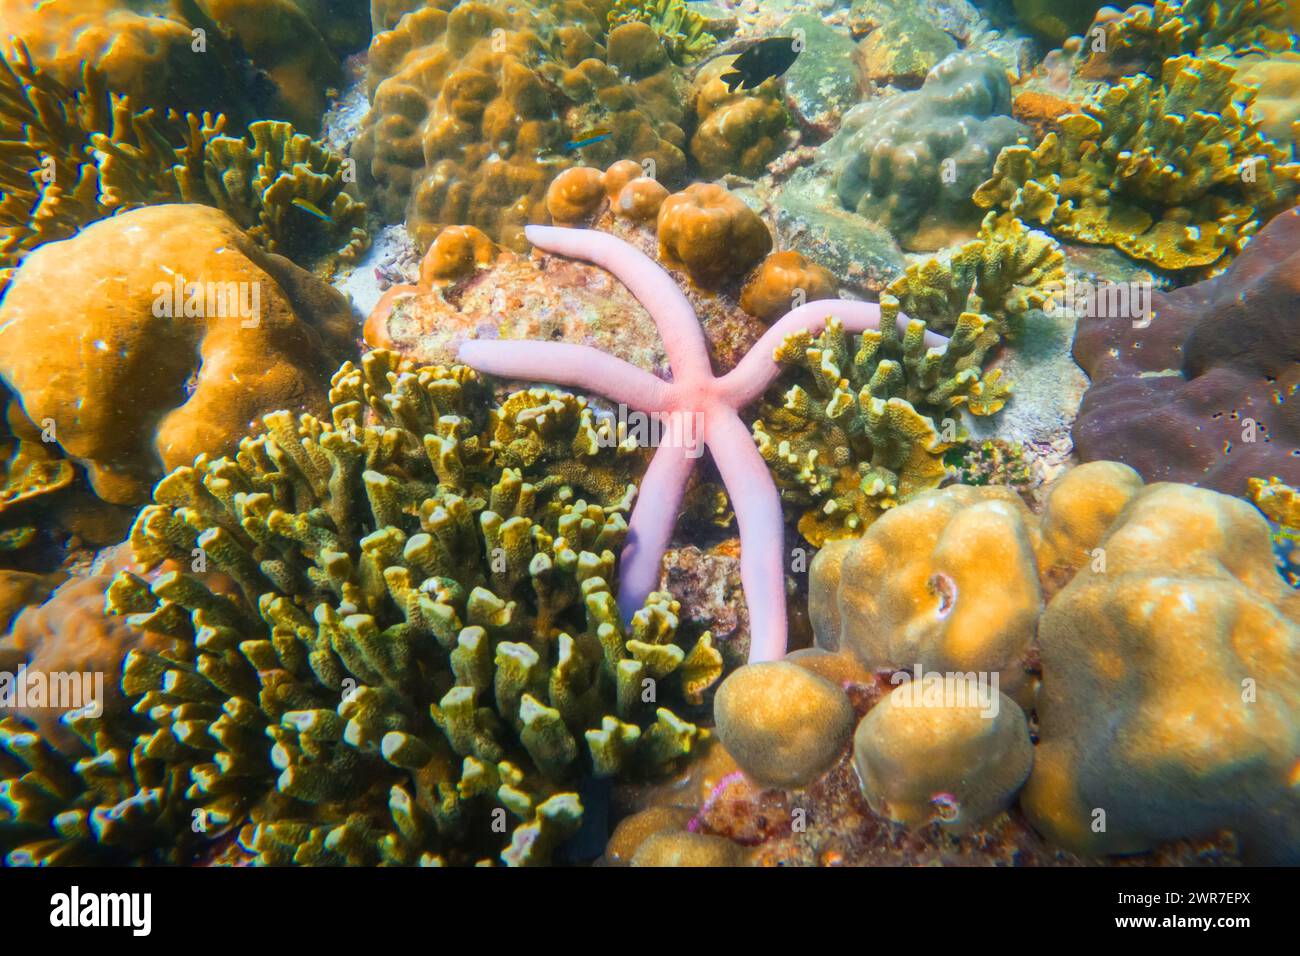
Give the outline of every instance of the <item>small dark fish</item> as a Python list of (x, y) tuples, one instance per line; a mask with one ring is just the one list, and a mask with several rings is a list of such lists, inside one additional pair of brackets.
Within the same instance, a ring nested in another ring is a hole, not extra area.
[(778, 77), (787, 71), (797, 58), (801, 48), (794, 37), (773, 37), (758, 42), (736, 58), (730, 71), (721, 75), (720, 79), (726, 83), (729, 92), (734, 92), (738, 89), (752, 89), (769, 78)]
[(304, 199), (296, 197), (291, 200), (292, 205), (314, 216), (327, 222), (332, 222), (331, 217), (314, 204)]
[(580, 149), (608, 139), (612, 135), (611, 131), (605, 128), (597, 128), (587, 132), (583, 138), (567, 142), (563, 147), (565, 151), (570, 151)]

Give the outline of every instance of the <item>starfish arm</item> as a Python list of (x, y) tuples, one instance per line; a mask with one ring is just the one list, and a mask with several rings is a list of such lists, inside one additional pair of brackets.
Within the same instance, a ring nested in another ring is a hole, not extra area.
[[(790, 334), (805, 329), (817, 335), (831, 316), (840, 319), (848, 333), (858, 333), (879, 327), (880, 313), (878, 304), (850, 300), (828, 299), (809, 302), (789, 312), (770, 327), (731, 372), (721, 378), (721, 386), (729, 404), (739, 409), (757, 399), (780, 373), (780, 367), (773, 357), (774, 352)], [(927, 330), (924, 341), (928, 347), (941, 348), (947, 345), (948, 338)], [(905, 333), (909, 319), (900, 313), (897, 319), (900, 335)]]
[(669, 274), (641, 251), (621, 239), (597, 230), (550, 227), (531, 225), (524, 230), (528, 241), (542, 250), (588, 261), (607, 270), (620, 280), (651, 315), (659, 331), (676, 380), (712, 376), (705, 339), (697, 316), (689, 301)]
[(661, 562), (674, 530), (688, 478), (697, 458), (688, 457), (685, 448), (676, 443), (664, 443), (658, 448), (642, 480), (630, 521), (627, 541), (621, 555), (619, 567), (620, 581), (618, 605), (625, 620), (630, 620), (632, 615), (643, 606), (646, 597), (658, 587)]
[(706, 441), (726, 487), (737, 517), (741, 541), (741, 579), (750, 621), (750, 662), (778, 660), (785, 655), (787, 643), (787, 628), (784, 559), (784, 522), (778, 493), (767, 466), (760, 455), (746, 426), (735, 413), (718, 413), (710, 416)]
[(671, 386), (650, 373), (595, 348), (567, 343), (526, 340), (466, 340), (458, 349), (458, 360), (480, 371), (504, 378), (558, 384), (601, 395), (610, 400), (640, 411), (660, 411), (667, 405)]

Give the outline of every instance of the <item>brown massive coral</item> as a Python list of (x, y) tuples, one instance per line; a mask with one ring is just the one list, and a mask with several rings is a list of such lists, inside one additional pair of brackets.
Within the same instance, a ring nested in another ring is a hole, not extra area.
[[(469, 0), (439, 0), (409, 12), (410, 3), (384, 8), (386, 28), (371, 42), (369, 83), (372, 106), (355, 149), (362, 172), (375, 189), (381, 212), (391, 219), (404, 219), (419, 245), (426, 248), (443, 225), (473, 225), (512, 248), (524, 248), (522, 228), (527, 222), (544, 222), (546, 188), (556, 174), (580, 160), (607, 163), (624, 157), (653, 163), (655, 178), (671, 183), (685, 171), (684, 81), (649, 24), (634, 22), (608, 28), (603, 0), (533, 0), (510, 8)], [(583, 146), (574, 145), (607, 133), (607, 137)]]
[(91, 225), (72, 239), (42, 245), (23, 261), (0, 308), (0, 375), (19, 397), (27, 417), (49, 429), (66, 453), (85, 464), (95, 491), (107, 501), (123, 504), (141, 502), (164, 469), (191, 463), (197, 454), (231, 449), (256, 415), (269, 408), (311, 409), (324, 402), (328, 368), (351, 349), (351, 319), (346, 300), (326, 284), (277, 255), (265, 253), (222, 212), (200, 205), (165, 205), (138, 209)]
[(1234, 494), (1244, 494), (1249, 477), (1275, 475), (1292, 484), (1300, 482), (1300, 263), (1300, 214), (1293, 210), (1277, 218), (1249, 246), (1228, 271), (1213, 279), (1154, 297), (1154, 316), (1148, 328), (1125, 316), (1080, 320), (1074, 346), (1074, 357), (1093, 379), (1072, 430), (1076, 447), (1085, 460), (1105, 458), (1126, 462), (1148, 479), (1186, 481)]

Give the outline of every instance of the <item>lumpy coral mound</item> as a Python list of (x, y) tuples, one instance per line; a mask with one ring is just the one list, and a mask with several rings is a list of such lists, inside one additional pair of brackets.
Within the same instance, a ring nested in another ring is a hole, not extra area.
[(1165, 294), (1155, 294), (1150, 325), (1124, 317), (1080, 319), (1073, 354), (1092, 379), (1074, 426), (1074, 439), (1083, 459), (1108, 458), (1127, 462), (1150, 480), (1182, 480), (1235, 494), (1244, 494), (1250, 477), (1275, 475), (1290, 483), (1300, 483), (1300, 318), (1295, 305), (1300, 296), (1300, 214), (1293, 210), (1279, 217), (1254, 239), (1233, 266), (1219, 277)]
[[(57, 750), (16, 717), (0, 721), (0, 843), (11, 863), (187, 859), (215, 842), (267, 864), (541, 864), (580, 828), (583, 810), (577, 788), (584, 777), (659, 772), (690, 752), (702, 732), (668, 707), (696, 705), (722, 668), (707, 632), (687, 648), (675, 642), (678, 604), (655, 592), (625, 626), (610, 589), (633, 487), (618, 479), (619, 450), (603, 447), (586, 403), (561, 393), (522, 393), (493, 410), (475, 373), (462, 367), (412, 367), (391, 353), (373, 352), (333, 377), (329, 419), (273, 412), (231, 458), (202, 457), (165, 477), (131, 532), (134, 555), (146, 565), (173, 557), (189, 570), (152, 577), (121, 573), (108, 590), (107, 605), (133, 628), (175, 638), (171, 651), (135, 650), (125, 662), (121, 689), (134, 706), (130, 715), (69, 714), (88, 759)], [(215, 571), (231, 586), (213, 589)]]
[[(351, 316), (345, 299), (328, 285), (279, 256), (263, 252), (226, 214), (205, 205), (150, 206), (92, 224), (71, 239), (42, 245), (25, 259), (0, 306), (0, 375), (21, 400), (23, 411), (86, 468), (98, 496), (116, 504), (140, 503), (165, 469), (191, 463), (201, 451), (231, 451), (252, 420), (272, 407), (323, 408), (325, 375), (352, 349)], [(50, 303), (50, 289), (62, 289), (58, 305)]]
[(408, 3), (389, 28), (377, 34), (369, 50), (371, 107), (356, 148), (361, 169), (376, 188), (380, 212), (393, 219), (404, 219), (419, 244), (425, 248), (443, 225), (474, 225), (511, 248), (524, 248), (523, 225), (545, 221), (545, 189), (557, 173), (581, 160), (605, 163), (627, 157), (654, 164), (656, 178), (671, 183), (685, 171), (684, 80), (648, 23), (606, 24), (608, 5), (596, 0), (539, 0), (508, 7), (488, 3), (442, 1), (415, 9)]

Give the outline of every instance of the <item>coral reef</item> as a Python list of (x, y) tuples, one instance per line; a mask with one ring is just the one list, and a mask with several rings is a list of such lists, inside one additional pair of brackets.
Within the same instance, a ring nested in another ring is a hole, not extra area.
[(0, 12), (0, 34), (24, 39), (37, 63), (65, 85), (76, 85), (85, 65), (105, 75), (109, 86), (143, 105), (181, 110), (223, 112), (242, 121), (255, 117), (284, 119), (315, 133), (326, 104), (325, 88), (342, 83), (339, 57), (368, 40), (365, 9), (349, 4), (326, 5), (316, 0), (12, 0)]
[[(477, 241), (475, 265), (449, 280), (433, 280), (448, 243), (459, 243), (463, 228), (450, 226), (437, 237), (424, 258), (419, 283), (394, 285), (376, 303), (365, 323), (364, 336), (369, 345), (397, 350), (421, 362), (452, 363), (460, 344), (469, 338), (548, 339), (583, 343), (608, 352), (649, 372), (666, 373), (669, 360), (649, 314), (624, 287), (599, 268), (556, 256), (520, 256), (507, 249), (489, 253), (488, 240)], [(558, 175), (547, 191), (547, 201), (556, 220), (571, 225), (589, 224), (615, 234), (652, 256), (661, 255), (657, 216), (670, 196), (632, 161), (619, 161), (602, 173), (589, 167), (574, 167)], [(771, 238), (763, 222), (738, 199), (710, 189), (705, 207), (689, 196), (672, 208), (665, 233), (688, 261), (700, 263), (700, 278), (722, 285), (728, 293), (741, 284), (762, 248), (770, 248)], [(699, 317), (713, 366), (721, 371), (733, 368), (764, 331), (765, 324), (742, 310), (731, 294), (720, 295), (693, 282), (684, 264), (661, 259), (661, 264), (677, 276)], [(727, 248), (727, 235), (745, 239), (745, 247)]]
[[(0, 168), (0, 222), (8, 228), (0, 244), (0, 288), (24, 255), (43, 243), (66, 238), (90, 222), (143, 205), (176, 202), (199, 202), (225, 210), (265, 248), (307, 260), (336, 249), (340, 259), (355, 259), (368, 245), (364, 206), (345, 193), (340, 157), (283, 122), (258, 121), (248, 128), (252, 143), (225, 134), (225, 117), (166, 114), (137, 109), (130, 98), (110, 92), (101, 73), (87, 66), (77, 85), (66, 87), (34, 64), (26, 48), (18, 44), (0, 63), (0, 134), (7, 143)], [(325, 220), (294, 206), (295, 200), (313, 204)]]
[[(724, 376), (714, 377), (698, 316), (674, 280), (636, 247), (598, 231), (532, 226), (527, 237), (542, 249), (589, 260), (611, 271), (651, 313), (671, 362), (672, 382), (667, 382), (597, 349), (571, 343), (532, 341), (468, 341), (460, 346), (459, 359), (481, 371), (511, 379), (554, 382), (594, 392), (660, 422), (663, 431), (631, 519), (628, 545), (621, 557), (622, 582), (618, 601), (626, 616), (637, 608), (658, 582), (662, 557), (669, 543), (695, 462), (707, 446), (729, 490), (742, 538), (741, 573), (751, 624), (750, 661), (778, 660), (787, 648), (787, 626), (783, 548), (784, 524), (778, 494), (762, 456), (753, 447), (737, 412), (757, 399), (780, 373), (772, 356), (778, 344), (799, 330), (807, 334), (831, 321), (842, 321), (853, 331), (872, 329), (881, 324), (881, 309), (869, 304), (837, 300), (811, 301), (790, 312), (768, 330), (738, 364)], [(661, 224), (669, 210), (670, 196), (660, 213)], [(918, 328), (909, 337), (920, 340), (926, 333)], [(930, 332), (934, 345), (947, 341)]]
[(795, 664), (780, 660), (740, 667), (723, 681), (714, 697), (714, 717), (718, 739), (747, 775), (760, 785), (788, 789), (801, 787), (827, 770), (847, 744), (853, 728), (853, 710), (845, 694), (835, 684)]
[(991, 57), (965, 53), (950, 57), (930, 70), (919, 90), (863, 103), (846, 113), (841, 129), (821, 150), (835, 190), (843, 207), (880, 223), (897, 236), (906, 248), (932, 250), (947, 244), (964, 227), (973, 229), (981, 216), (970, 195), (988, 177), (1001, 150), (1018, 142), (1028, 130), (1011, 116), (1010, 88), (1004, 67)]
[(1092, 379), (1072, 432), (1082, 459), (1108, 458), (1128, 463), (1148, 480), (1185, 481), (1233, 494), (1244, 494), (1249, 478), (1274, 475), (1291, 484), (1300, 484), (1300, 364), (1300, 331), (1295, 304), (1300, 293), (1300, 213), (1292, 209), (1270, 223), (1226, 272), (1210, 280), (1154, 296), (1150, 325), (1118, 315), (1080, 321), (1073, 355)]
[(992, 177), (974, 193), (975, 202), (986, 208), (1008, 209), (1024, 221), (1042, 225), (1056, 235), (1085, 243), (1111, 245), (1133, 257), (1170, 271), (1222, 269), (1269, 216), (1292, 202), (1300, 170), (1287, 151), (1263, 136), (1251, 107), (1254, 92), (1235, 83), (1233, 68), (1216, 61), (1183, 56), (1165, 62), (1159, 78), (1135, 74), (1089, 98), (1080, 111), (1059, 118), (1060, 133), (1051, 132), (1035, 147), (1009, 146), (999, 154)]
[[(222, 212), (199, 204), (142, 207), (92, 224), (72, 238), (39, 246), (22, 262), (0, 306), (0, 375), (19, 399), (27, 418), (48, 430), (68, 456), (85, 466), (95, 492), (108, 503), (129, 504), (147, 500), (149, 488), (167, 469), (191, 463), (200, 451), (231, 452), (252, 419), (269, 408), (321, 408), (325, 399), (324, 375), (353, 349), (352, 320), (346, 300), (325, 283), (280, 257), (264, 252)], [(57, 309), (50, 305), (51, 288), (62, 290)]]
[[(949, 473), (943, 456), (954, 447), (956, 418), (949, 418), (942, 435), (935, 421), (962, 407), (977, 415), (991, 415), (1003, 408), (1010, 391), (999, 370), (982, 372), (988, 353), (1004, 337), (1016, 337), (1029, 310), (1042, 306), (1063, 274), (1061, 250), (1049, 238), (1012, 219), (987, 217), (979, 237), (956, 251), (947, 261), (932, 259), (910, 267), (881, 294), (881, 329), (864, 333), (855, 351), (837, 324), (816, 337), (801, 335), (782, 344), (776, 359), (803, 371), (797, 383), (786, 392), (783, 407), (764, 406), (754, 426), (755, 437), (786, 501), (804, 508), (798, 529), (817, 547), (830, 539), (860, 533), (880, 512), (940, 483)], [(938, 332), (952, 337), (943, 349), (935, 347), (942, 339)]]
[(688, 95), (696, 124), (689, 142), (690, 156), (706, 178), (716, 178), (728, 173), (752, 177), (761, 174), (767, 163), (782, 150), (784, 130), (790, 124), (776, 80), (768, 80), (756, 87), (730, 92), (721, 76), (731, 70), (736, 56), (723, 56), (709, 61), (696, 75)]
[[(1023, 711), (1012, 699), (995, 691), (989, 701), (979, 701), (961, 684), (941, 678), (930, 678), (926, 688), (903, 683), (867, 713), (853, 734), (854, 762), (868, 803), (876, 814), (914, 829), (932, 822), (949, 829), (969, 829), (1008, 809), (1028, 776), (1033, 760), (1033, 749)], [(937, 698), (933, 702), (922, 699), (927, 692)], [(951, 687), (964, 693), (958, 700)]]
[[(655, 164), (653, 177), (670, 184), (685, 173), (685, 82), (650, 25), (639, 21), (608, 27), (604, 4), (593, 0), (532, 0), (510, 8), (465, 0), (440, 0), (410, 12), (374, 37), (369, 53), (371, 108), (354, 151), (364, 178), (374, 190), (380, 212), (391, 220), (403, 219), (422, 250), (444, 225), (473, 225), (508, 248), (524, 249), (523, 225), (545, 221), (545, 193), (553, 177), (580, 161), (604, 165), (624, 157)], [(594, 130), (608, 130), (609, 137), (579, 148)]]
[(608, 15), (608, 21), (611, 26), (634, 22), (648, 23), (673, 61), (681, 65), (701, 58), (716, 46), (718, 37), (711, 31), (709, 19), (692, 9), (685, 0), (615, 0)]
[(1099, 543), (1103, 561), (1086, 565), (1048, 606), (1038, 629), (1044, 683), (1038, 702), (1040, 742), (1021, 804), (1032, 822), (1054, 842), (1083, 853), (1129, 853), (1148, 850), (1162, 840), (1209, 835), (1224, 827), (1236, 832), (1249, 858), (1294, 864), (1300, 857), (1300, 837), (1294, 780), (1295, 755), (1300, 744), (1300, 596), (1286, 586), (1274, 568), (1266, 522), (1248, 503), (1209, 490), (1159, 483), (1139, 491)]
[(1113, 81), (1140, 71), (1158, 79), (1163, 63), (1185, 54), (1218, 58), (1225, 55), (1289, 49), (1295, 46), (1294, 34), (1286, 32), (1287, 0), (1157, 0), (1153, 3), (1136, 4), (1123, 11), (1103, 7), (1083, 37), (1074, 38), (1063, 51), (1075, 60), (1071, 67), (1082, 79)]
[(135, 650), (126, 659), (122, 684), (136, 719), (98, 721), (82, 713), (65, 717), (93, 756), (74, 763), (11, 717), (0, 724), (0, 839), (12, 864), (187, 858), (199, 846), (237, 830), (240, 848), (264, 864), (544, 863), (579, 828), (583, 807), (572, 785), (580, 776), (659, 772), (690, 752), (701, 732), (666, 707), (670, 697), (694, 704), (722, 670), (707, 633), (689, 651), (673, 643), (677, 606), (667, 594), (653, 593), (624, 629), (610, 588), (631, 488), (612, 501), (591, 497), (555, 476), (554, 463), (601, 458), (590, 415), (550, 417), (530, 403), (487, 410), (486, 390), (465, 368), (413, 367), (391, 353), (373, 352), (333, 376), (329, 419), (278, 412), (263, 417), (263, 433), (244, 439), (234, 459), (204, 456), (165, 477), (131, 533), (139, 561), (201, 559), (233, 581), (230, 594), (215, 592), (202, 574), (117, 575), (106, 601), (132, 628), (171, 635), (177, 646), (166, 654)]

